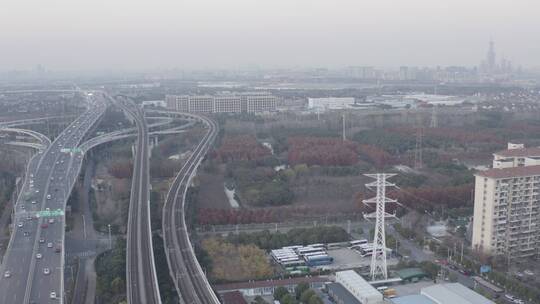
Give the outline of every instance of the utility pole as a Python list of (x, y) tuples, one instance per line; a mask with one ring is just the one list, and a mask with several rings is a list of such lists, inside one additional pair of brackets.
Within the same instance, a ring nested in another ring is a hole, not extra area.
[(112, 247), (112, 243), (111, 230), (111, 226), (112, 225), (108, 224), (108, 228), (109, 240), (109, 248), (111, 251)]
[(461, 252), (460, 259), (460, 263), (463, 263), (463, 258), (464, 248), (464, 244), (462, 241), (461, 246)]
[(376, 181), (366, 184), (367, 189), (376, 190), (376, 196), (362, 201), (365, 205), (375, 204), (376, 209), (375, 214), (376, 221), (374, 238), (373, 243), (373, 250), (370, 270), (371, 280), (383, 279), (386, 280), (388, 277), (387, 269), (386, 250), (385, 219), (387, 216), (392, 217), (393, 215), (386, 213), (385, 208), (386, 203), (396, 203), (397, 201), (386, 197), (386, 187), (389, 186), (394, 187), (395, 185), (386, 180), (396, 175), (396, 174), (379, 173), (375, 174), (365, 174), (365, 176), (377, 179)]
[(437, 105), (434, 105), (432, 109), (432, 114), (430, 124), (430, 128), (437, 128), (438, 126), (438, 115), (437, 111), (438, 109)]
[(345, 114), (342, 114), (342, 140), (344, 141), (346, 140), (345, 125)]
[(422, 149), (423, 131), (421, 126), (420, 126), (416, 128), (416, 143), (415, 147), (414, 164), (414, 168), (417, 169), (421, 169), (423, 165)]
[(421, 114), (418, 111), (416, 114), (416, 120), (415, 124), (416, 128), (416, 141), (415, 145), (414, 164), (414, 168), (417, 169), (421, 169), (423, 165), (422, 154), (422, 147), (423, 127)]

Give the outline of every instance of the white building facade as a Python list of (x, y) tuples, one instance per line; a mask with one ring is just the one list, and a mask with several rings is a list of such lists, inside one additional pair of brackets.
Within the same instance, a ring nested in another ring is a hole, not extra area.
[(328, 110), (338, 110), (347, 109), (353, 107), (355, 103), (355, 98), (351, 97), (329, 97), (325, 98), (308, 98), (308, 110), (315, 110), (321, 112)]
[(540, 165), (536, 160), (536, 155), (540, 148), (530, 148), (518, 147), (495, 153), (493, 164), (494, 168), (485, 171), (481, 171), (475, 175), (475, 190), (472, 247), (476, 250), (491, 255), (503, 255), (509, 258), (519, 258), (533, 256), (539, 253), (540, 249)]
[(167, 95), (165, 99), (167, 108), (172, 110), (185, 112), (208, 113), (243, 113), (241, 112), (256, 113), (272, 112), (276, 111), (278, 101), (277, 97), (266, 93), (246, 93), (242, 94), (229, 94), (212, 96), (210, 95)]

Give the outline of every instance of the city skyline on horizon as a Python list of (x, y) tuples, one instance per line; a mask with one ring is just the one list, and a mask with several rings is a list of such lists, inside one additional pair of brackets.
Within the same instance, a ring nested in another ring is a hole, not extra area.
[(113, 3), (102, 0), (78, 3), (66, 0), (54, 0), (46, 3), (31, 1), (7, 3), (0, 13), (0, 35), (3, 41), (3, 55), (0, 59), (0, 70), (29, 69), (40, 64), (52, 70), (140, 70), (178, 68), (185, 69), (235, 69), (254, 66), (266, 68), (370, 66), (384, 67), (397, 66), (476, 66), (485, 55), (487, 42), (491, 36), (497, 43), (497, 54), (525, 67), (540, 67), (540, 42), (534, 38), (540, 25), (534, 9), (539, 3), (529, 0), (512, 3), (483, 0), (474, 1), (458, 0), (446, 3), (423, 0), (412, 0), (402, 4), (389, 0), (358, 2), (343, 0), (336, 2), (323, 0), (265, 1), (233, 0), (225, 2), (209, 0), (155, 3), (120, 0)]

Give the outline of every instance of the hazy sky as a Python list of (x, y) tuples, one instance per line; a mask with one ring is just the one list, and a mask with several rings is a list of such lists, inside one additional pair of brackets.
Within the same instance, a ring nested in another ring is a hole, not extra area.
[(540, 66), (540, 1), (536, 0), (236, 0), (35, 0), (2, 0), (0, 7), (0, 69), (30, 68), (39, 63), (50, 69), (130, 69), (153, 68), (240, 68), (252, 66), (277, 67), (370, 65), (381, 66), (418, 65), (476, 65), (485, 55), (489, 38), (494, 37), (498, 59), (502, 56), (525, 66)]

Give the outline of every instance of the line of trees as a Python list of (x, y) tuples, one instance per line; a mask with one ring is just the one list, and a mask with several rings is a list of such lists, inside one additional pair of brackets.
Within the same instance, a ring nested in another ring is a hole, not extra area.
[(278, 301), (282, 304), (321, 304), (325, 303), (322, 300), (312, 288), (311, 290), (307, 283), (299, 283), (295, 288), (294, 293), (290, 293), (287, 288), (283, 287), (279, 287), (275, 289), (273, 296), (274, 300)]
[(298, 228), (292, 229), (284, 233), (279, 232), (272, 233), (267, 230), (259, 232), (250, 233), (230, 234), (227, 236), (227, 240), (234, 244), (255, 244), (257, 247), (268, 250), (280, 248), (285, 246), (298, 245), (306, 245), (316, 243), (326, 243), (343, 242), (349, 240), (349, 235), (343, 228), (335, 226), (319, 226), (321, 227), (305, 228)]

